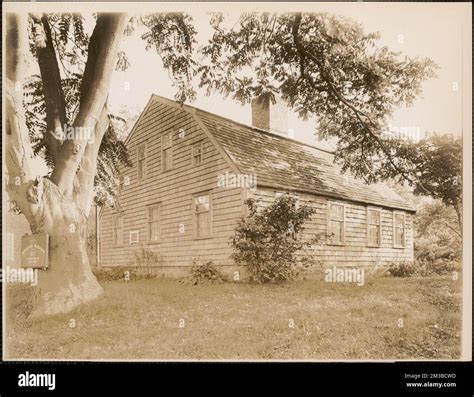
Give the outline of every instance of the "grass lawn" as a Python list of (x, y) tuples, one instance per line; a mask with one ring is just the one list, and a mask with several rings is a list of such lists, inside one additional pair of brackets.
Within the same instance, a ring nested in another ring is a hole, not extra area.
[(103, 282), (105, 296), (69, 314), (31, 321), (25, 315), (28, 287), (9, 286), (4, 358), (9, 359), (288, 359), (456, 359), (460, 356), (461, 292), (461, 279), (455, 280), (447, 276), (424, 278), (396, 278), (380, 276), (366, 280), (365, 286), (309, 280), (277, 285), (259, 285), (228, 283), (221, 284), (185, 285), (175, 280), (157, 279)]

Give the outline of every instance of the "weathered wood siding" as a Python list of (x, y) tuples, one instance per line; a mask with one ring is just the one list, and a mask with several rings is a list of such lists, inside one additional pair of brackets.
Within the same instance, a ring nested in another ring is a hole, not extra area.
[[(101, 266), (112, 266), (127, 265), (132, 261), (134, 250), (148, 248), (162, 256), (162, 268), (186, 267), (191, 266), (195, 258), (199, 261), (213, 260), (216, 265), (227, 266), (233, 264), (229, 258), (231, 251), (229, 240), (237, 221), (242, 215), (242, 200), (244, 192), (241, 188), (232, 188), (218, 187), (217, 183), (218, 175), (233, 171), (222, 155), (207, 136), (201, 126), (192, 115), (180, 108), (154, 101), (149, 106), (139, 121), (127, 145), (133, 167), (123, 170), (121, 178), (129, 178), (129, 184), (123, 184), (119, 200), (123, 216), (123, 235), (124, 243), (122, 247), (113, 246), (113, 210), (106, 208), (101, 215)], [(196, 240), (193, 234), (193, 194), (209, 191), (212, 197), (212, 238)], [(160, 238), (158, 243), (147, 243), (147, 205), (161, 203), (160, 224)], [(172, 169), (162, 173), (161, 134), (173, 132), (172, 143)], [(137, 148), (142, 143), (146, 143), (146, 172), (143, 180), (138, 180), (137, 157)], [(198, 165), (192, 165), (192, 146), (202, 141), (202, 162)], [(131, 245), (129, 241), (130, 231), (139, 231), (139, 243)]]
[[(248, 197), (259, 198), (262, 205), (268, 205), (276, 198), (276, 189), (262, 186), (257, 175), (258, 190), (236, 187), (221, 187), (218, 183), (218, 175), (239, 173), (235, 164), (223, 150), (222, 143), (215, 138), (221, 124), (205, 123), (209, 115), (200, 117), (189, 108), (184, 109), (170, 101), (153, 97), (144, 111), (127, 143), (133, 167), (121, 171), (122, 187), (119, 199), (119, 207), (123, 217), (123, 245), (115, 246), (113, 236), (113, 217), (116, 211), (106, 208), (101, 212), (100, 227), (100, 266), (106, 267), (132, 265), (134, 253), (145, 247), (158, 254), (161, 259), (157, 265), (166, 275), (185, 275), (195, 260), (202, 263), (211, 260), (225, 272), (232, 272), (237, 268), (230, 258), (232, 251), (230, 240), (237, 222), (245, 212), (243, 201)], [(309, 239), (318, 235), (325, 236), (328, 231), (328, 201), (334, 201), (345, 204), (345, 240), (343, 245), (330, 245), (325, 237), (305, 252), (326, 265), (344, 265), (361, 266), (413, 260), (413, 213), (406, 211), (396, 211), (405, 213), (405, 245), (402, 249), (393, 246), (393, 210), (385, 206), (369, 206), (381, 209), (381, 244), (377, 247), (369, 247), (367, 243), (367, 206), (356, 200), (332, 200), (320, 195), (297, 193), (299, 203), (312, 206), (316, 211), (306, 226), (304, 237)], [(194, 210), (193, 199), (195, 194), (208, 191), (211, 196), (211, 216), (212, 234), (210, 238), (195, 239)], [(147, 206), (160, 203), (160, 239), (151, 244), (147, 237)], [(162, 135), (172, 133), (172, 168), (164, 172), (162, 161)], [(139, 180), (138, 167), (138, 148), (145, 143), (146, 160), (144, 177)], [(202, 152), (202, 163), (194, 165), (192, 159), (192, 147), (201, 142)], [(136, 244), (130, 242), (130, 232), (138, 232), (139, 240)], [(243, 134), (244, 127), (238, 126), (232, 134)], [(244, 163), (251, 171), (256, 158), (250, 164)], [(240, 139), (233, 143), (243, 145)], [(210, 134), (207, 128), (215, 129)]]
[[(340, 200), (333, 200), (322, 197), (297, 193), (299, 205), (307, 205), (317, 210), (307, 223), (303, 232), (304, 238), (313, 238), (317, 235), (327, 233), (328, 216), (327, 212), (329, 201), (344, 203), (345, 207), (345, 245), (329, 245), (323, 240), (321, 244), (314, 245), (305, 253), (311, 255), (314, 259), (322, 262), (326, 265), (355, 266), (373, 265), (378, 263), (382, 264), (391, 262), (408, 261), (413, 261), (413, 217), (411, 213), (396, 210), (396, 212), (405, 212), (405, 248), (394, 248), (393, 239), (393, 214), (394, 210), (370, 205), (370, 208), (381, 208), (381, 243), (379, 247), (367, 247), (367, 206)], [(253, 198), (258, 199), (261, 207), (271, 204), (276, 196), (276, 191), (269, 188), (260, 188), (251, 194)]]

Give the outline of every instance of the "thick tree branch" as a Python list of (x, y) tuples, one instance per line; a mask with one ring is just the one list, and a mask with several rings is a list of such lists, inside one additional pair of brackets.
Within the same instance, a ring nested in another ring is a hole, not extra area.
[(42, 203), (42, 180), (34, 176), (32, 164), (33, 155), (24, 116), (22, 86), (25, 76), (26, 53), (28, 55), (28, 36), (26, 19), (17, 14), (8, 13), (6, 20), (7, 24), (6, 41), (6, 79), (4, 88), (5, 92), (5, 107), (6, 111), (5, 136), (5, 162), (8, 173), (7, 191), (11, 200), (13, 200), (27, 218), (33, 230), (40, 221), (38, 217)]
[(64, 94), (61, 85), (61, 78), (57, 59), (52, 39), (51, 31), (46, 14), (40, 15), (32, 14), (33, 28), (37, 55), (46, 107), (46, 116), (47, 130), (45, 136), (45, 143), (47, 148), (47, 152), (55, 163), (62, 144), (61, 136), (64, 132), (64, 127), (67, 123), (66, 108)]
[[(299, 38), (299, 31), (302, 19), (302, 13), (296, 13), (292, 28), (292, 34), (294, 43), (300, 58), (300, 73), (309, 83), (313, 89), (317, 90), (318, 88), (310, 76), (305, 73), (304, 61), (307, 59), (311, 60), (318, 68), (322, 80), (326, 83), (329, 90), (340, 102), (350, 109), (353, 114), (364, 129), (372, 138), (379, 147), (393, 168), (407, 181), (413, 184), (415, 183), (408, 173), (396, 164), (390, 151), (385, 145), (380, 138), (372, 129), (370, 125), (375, 126), (377, 125), (370, 117), (362, 111), (358, 109), (347, 100), (339, 91), (335, 86), (332, 80), (320, 60), (304, 47)], [(425, 187), (418, 183), (418, 185), (428, 194), (432, 194)]]
[(94, 180), (97, 170), (97, 162), (100, 145), (104, 135), (109, 126), (109, 119), (107, 111), (107, 106), (104, 106), (100, 117), (95, 129), (95, 135), (93, 140), (87, 144), (81, 163), (80, 169), (77, 174), (77, 186), (78, 190), (76, 197), (77, 203), (87, 217), (88, 217), (94, 196)]
[(75, 176), (85, 151), (89, 139), (94, 133), (95, 128), (105, 105), (112, 75), (115, 66), (117, 50), (122, 37), (126, 21), (126, 14), (118, 14), (108, 13), (99, 15), (89, 43), (88, 58), (85, 68), (81, 90), (81, 102), (78, 114), (72, 126), (77, 132), (75, 139), (67, 140), (63, 143), (51, 178), (65, 195), (72, 195)]

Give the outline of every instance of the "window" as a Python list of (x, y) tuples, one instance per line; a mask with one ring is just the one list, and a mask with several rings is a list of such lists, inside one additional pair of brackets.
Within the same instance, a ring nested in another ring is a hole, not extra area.
[(368, 246), (380, 246), (381, 242), (381, 210), (377, 209), (367, 208), (367, 242)]
[(194, 205), (194, 218), (195, 232), (194, 234), (195, 238), (207, 238), (211, 236), (211, 202), (209, 193), (205, 193), (194, 196), (193, 207)]
[(394, 212), (393, 219), (393, 239), (394, 247), (402, 248), (405, 247), (405, 215), (404, 213)]
[(328, 229), (329, 243), (336, 245), (343, 245), (345, 240), (344, 225), (345, 209), (343, 204), (332, 203), (328, 203), (329, 208), (328, 217)]
[(192, 147), (192, 163), (193, 165), (197, 165), (201, 163), (202, 162), (203, 146), (201, 141), (200, 143), (196, 144)]
[(167, 133), (162, 135), (162, 171), (165, 172), (171, 169), (172, 165), (172, 133)]
[(130, 231), (129, 236), (129, 241), (130, 245), (134, 244), (138, 244), (139, 240), (139, 231)]
[(114, 246), (122, 246), (123, 244), (123, 215), (121, 214), (115, 214), (113, 218), (113, 236)]
[(138, 179), (140, 180), (144, 178), (145, 174), (146, 149), (145, 144), (142, 144), (138, 146), (137, 153), (137, 165)]
[(153, 243), (158, 242), (159, 238), (159, 232), (160, 204), (155, 204), (147, 207), (147, 230), (148, 242)]

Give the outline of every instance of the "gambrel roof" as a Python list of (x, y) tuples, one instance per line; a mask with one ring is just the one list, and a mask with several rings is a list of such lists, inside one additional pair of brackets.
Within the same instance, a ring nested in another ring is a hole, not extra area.
[(192, 114), (233, 168), (241, 174), (257, 174), (257, 187), (266, 187), (278, 190), (313, 194), (331, 198), (402, 210), (414, 211), (413, 206), (385, 184), (380, 183), (368, 185), (363, 181), (352, 177), (348, 172), (342, 174), (340, 165), (334, 163), (334, 155), (329, 152), (308, 144), (236, 122), (208, 112), (186, 105), (181, 106), (177, 103), (165, 98), (153, 95), (151, 100), (178, 107), (184, 112)]

